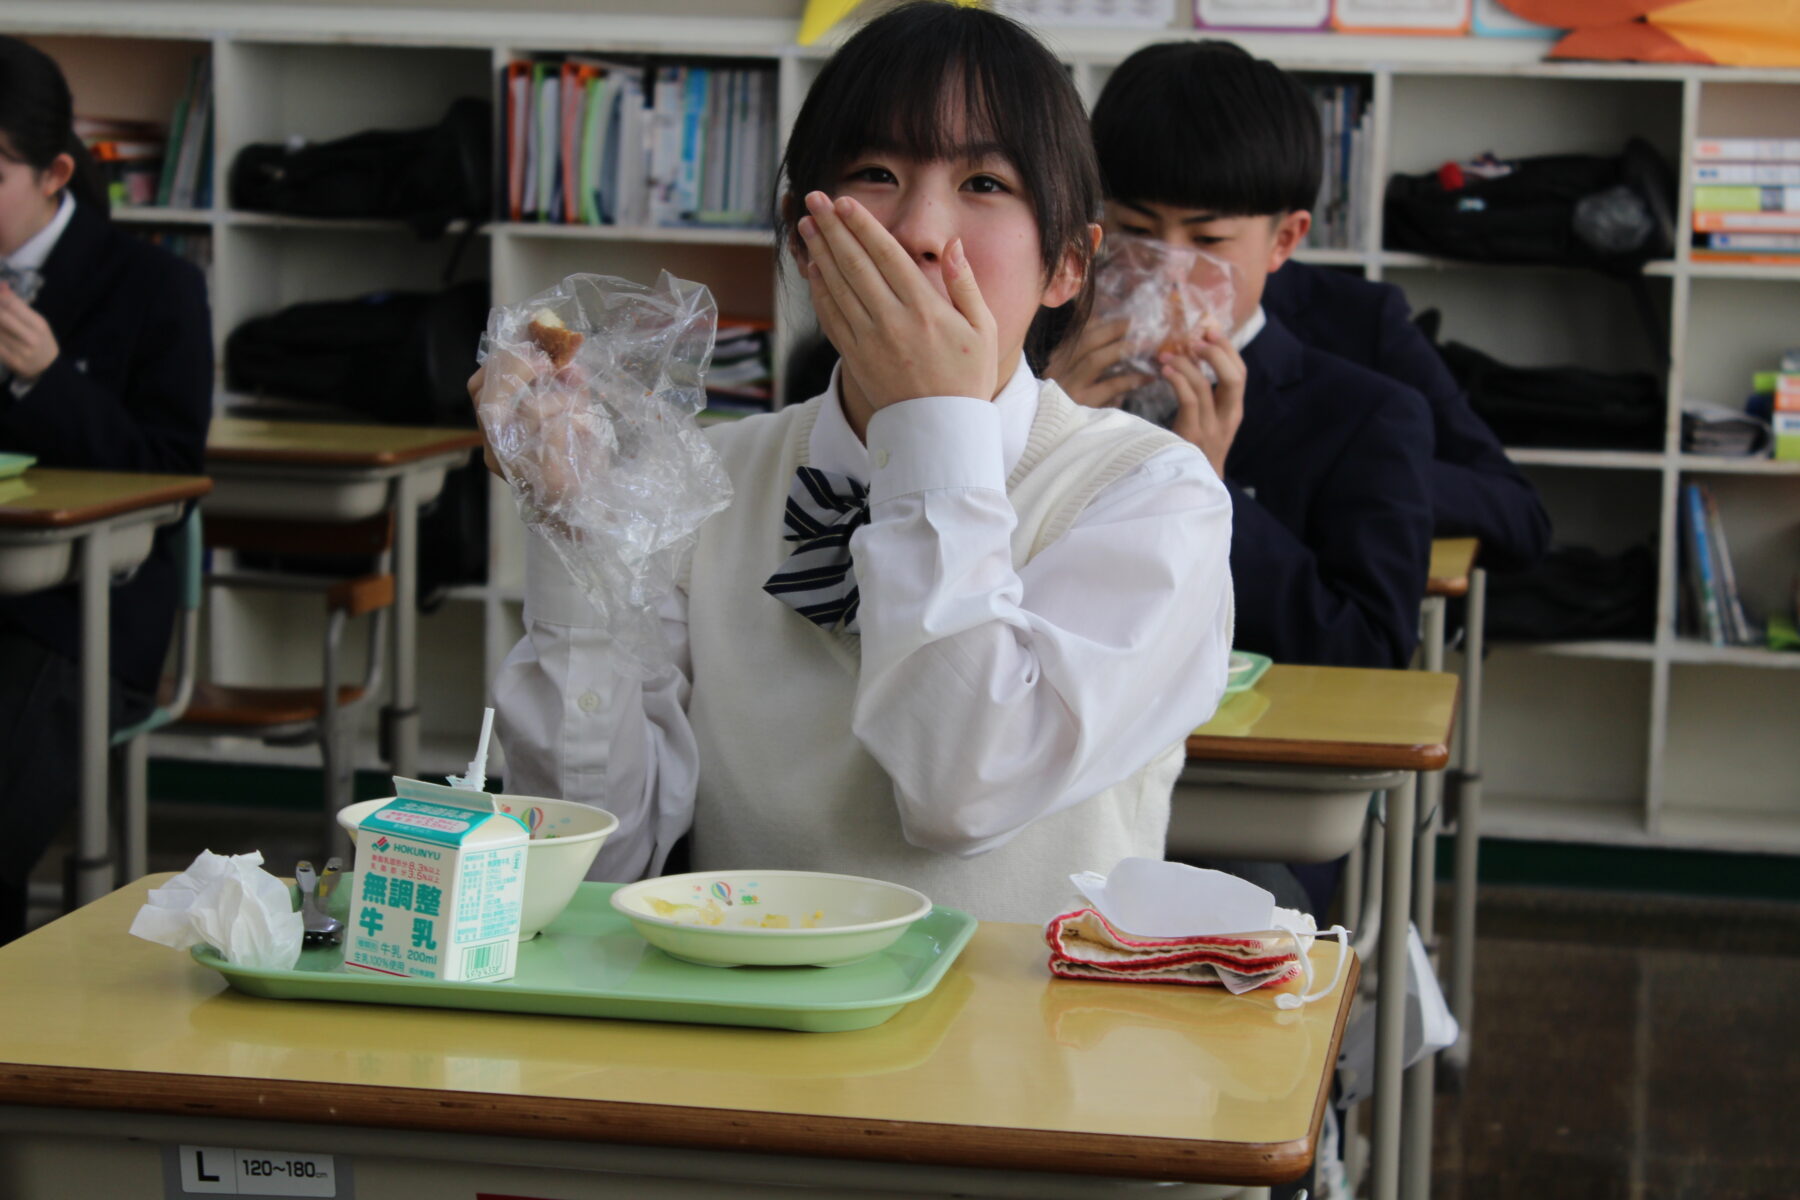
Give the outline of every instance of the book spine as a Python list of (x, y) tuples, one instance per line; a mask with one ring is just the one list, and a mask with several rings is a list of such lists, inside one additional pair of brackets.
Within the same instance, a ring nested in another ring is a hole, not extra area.
[(1726, 642), (1714, 575), (1710, 540), (1707, 536), (1704, 503), (1698, 484), (1685, 484), (1683, 490), (1690, 541), (1690, 565), (1696, 602), (1700, 612), (1702, 632), (1711, 645), (1724, 646)]
[(1800, 163), (1800, 138), (1780, 139), (1725, 138), (1721, 139), (1698, 139), (1693, 146), (1694, 160), (1701, 162)]
[(1715, 498), (1707, 487), (1702, 486), (1701, 490), (1707, 521), (1708, 536), (1714, 553), (1716, 578), (1719, 582), (1720, 600), (1722, 614), (1730, 642), (1736, 645), (1749, 645), (1752, 640), (1748, 622), (1742, 604), (1720, 514)]
[(1800, 251), (1800, 234), (1721, 233), (1709, 234), (1706, 239), (1706, 248), (1725, 251)]
[(508, 63), (506, 71), (507, 101), (507, 211), (509, 220), (519, 222), (522, 216), (530, 108), (529, 98), (529, 63), (516, 60)]
[(1712, 186), (1699, 186), (1694, 189), (1693, 202), (1694, 209), (1722, 212), (1800, 212), (1800, 187)]
[(1763, 232), (1800, 234), (1800, 213), (1778, 212), (1731, 212), (1697, 211), (1692, 215), (1695, 230), (1703, 232)]
[(1766, 186), (1800, 186), (1800, 164), (1710, 163), (1694, 164), (1692, 182), (1698, 185)]

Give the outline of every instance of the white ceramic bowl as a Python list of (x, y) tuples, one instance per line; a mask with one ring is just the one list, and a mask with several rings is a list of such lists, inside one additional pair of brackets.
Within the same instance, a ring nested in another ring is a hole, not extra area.
[[(526, 822), (533, 832), (527, 848), (520, 940), (532, 938), (567, 907), (606, 837), (616, 829), (619, 821), (612, 813), (589, 805), (556, 799), (502, 794), (495, 797), (500, 808)], [(337, 820), (354, 842), (361, 821), (393, 798), (387, 797), (355, 803), (338, 811)]]
[(1233, 680), (1240, 678), (1256, 666), (1256, 660), (1243, 653), (1233, 652), (1229, 655), (1228, 666), (1228, 677)]
[(869, 957), (896, 941), (911, 924), (931, 912), (931, 901), (921, 893), (901, 885), (853, 876), (795, 871), (738, 870), (665, 876), (628, 885), (613, 892), (611, 903), (649, 943), (684, 961), (713, 966), (836, 966)]

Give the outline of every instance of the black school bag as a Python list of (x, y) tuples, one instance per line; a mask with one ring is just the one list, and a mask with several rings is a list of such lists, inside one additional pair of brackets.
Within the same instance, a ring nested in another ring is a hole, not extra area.
[(1657, 151), (1641, 138), (1633, 138), (1619, 156), (1555, 155), (1515, 159), (1508, 174), (1489, 179), (1448, 169), (1419, 175), (1397, 175), (1390, 179), (1383, 208), (1387, 248), (1471, 261), (1587, 267), (1617, 275), (1637, 275), (1644, 262), (1673, 255), (1676, 188), (1672, 171)]
[(406, 131), (373, 130), (322, 143), (249, 145), (239, 152), (228, 175), (231, 204), (241, 210), (327, 218), (387, 218), (404, 220), (421, 238), (434, 239), (455, 219), (483, 222), (490, 217), (492, 197), (492, 106), (480, 98), (461, 98), (453, 102), (444, 118), (434, 126)]
[(1603, 372), (1575, 366), (1521, 367), (1505, 364), (1467, 345), (1451, 341), (1438, 347), (1441, 357), (1475, 410), (1505, 446), (1581, 449), (1660, 450), (1664, 442), (1664, 388), (1656, 375), (1648, 372)]

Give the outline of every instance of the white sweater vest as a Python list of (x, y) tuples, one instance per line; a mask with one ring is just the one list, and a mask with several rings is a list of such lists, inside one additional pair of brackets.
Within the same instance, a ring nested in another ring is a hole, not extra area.
[[(761, 588), (789, 554), (781, 519), (794, 470), (805, 463), (820, 398), (767, 417), (754, 417), (709, 431), (726, 462), (736, 494), (732, 505), (702, 526), (689, 581), (689, 627), (694, 685), (689, 710), (700, 753), (692, 848), (694, 869), (797, 869), (856, 874), (902, 883), (984, 920), (1040, 923), (1072, 906), (1071, 872), (1108, 870), (1125, 856), (1162, 857), (1172, 789), (1184, 758), (1179, 743), (1120, 784), (1024, 828), (1006, 844), (968, 859), (911, 846), (903, 835), (891, 779), (852, 735), (851, 716), (861, 658), (858, 638), (821, 629)], [(1045, 382), (1025, 452), (1006, 485), (1019, 520), (1011, 541), (1015, 569), (1060, 536), (1102, 489), (1178, 439), (1120, 411), (1078, 407), (1056, 384)]]

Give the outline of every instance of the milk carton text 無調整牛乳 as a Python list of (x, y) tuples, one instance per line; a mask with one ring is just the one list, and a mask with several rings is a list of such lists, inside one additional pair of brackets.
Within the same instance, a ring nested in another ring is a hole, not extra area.
[(363, 819), (357, 837), (355, 890), (347, 917), (346, 967), (385, 975), (461, 982), (508, 979), (515, 973), (528, 832), (517, 819), (496, 809), (491, 794), (396, 778), (396, 797)]

